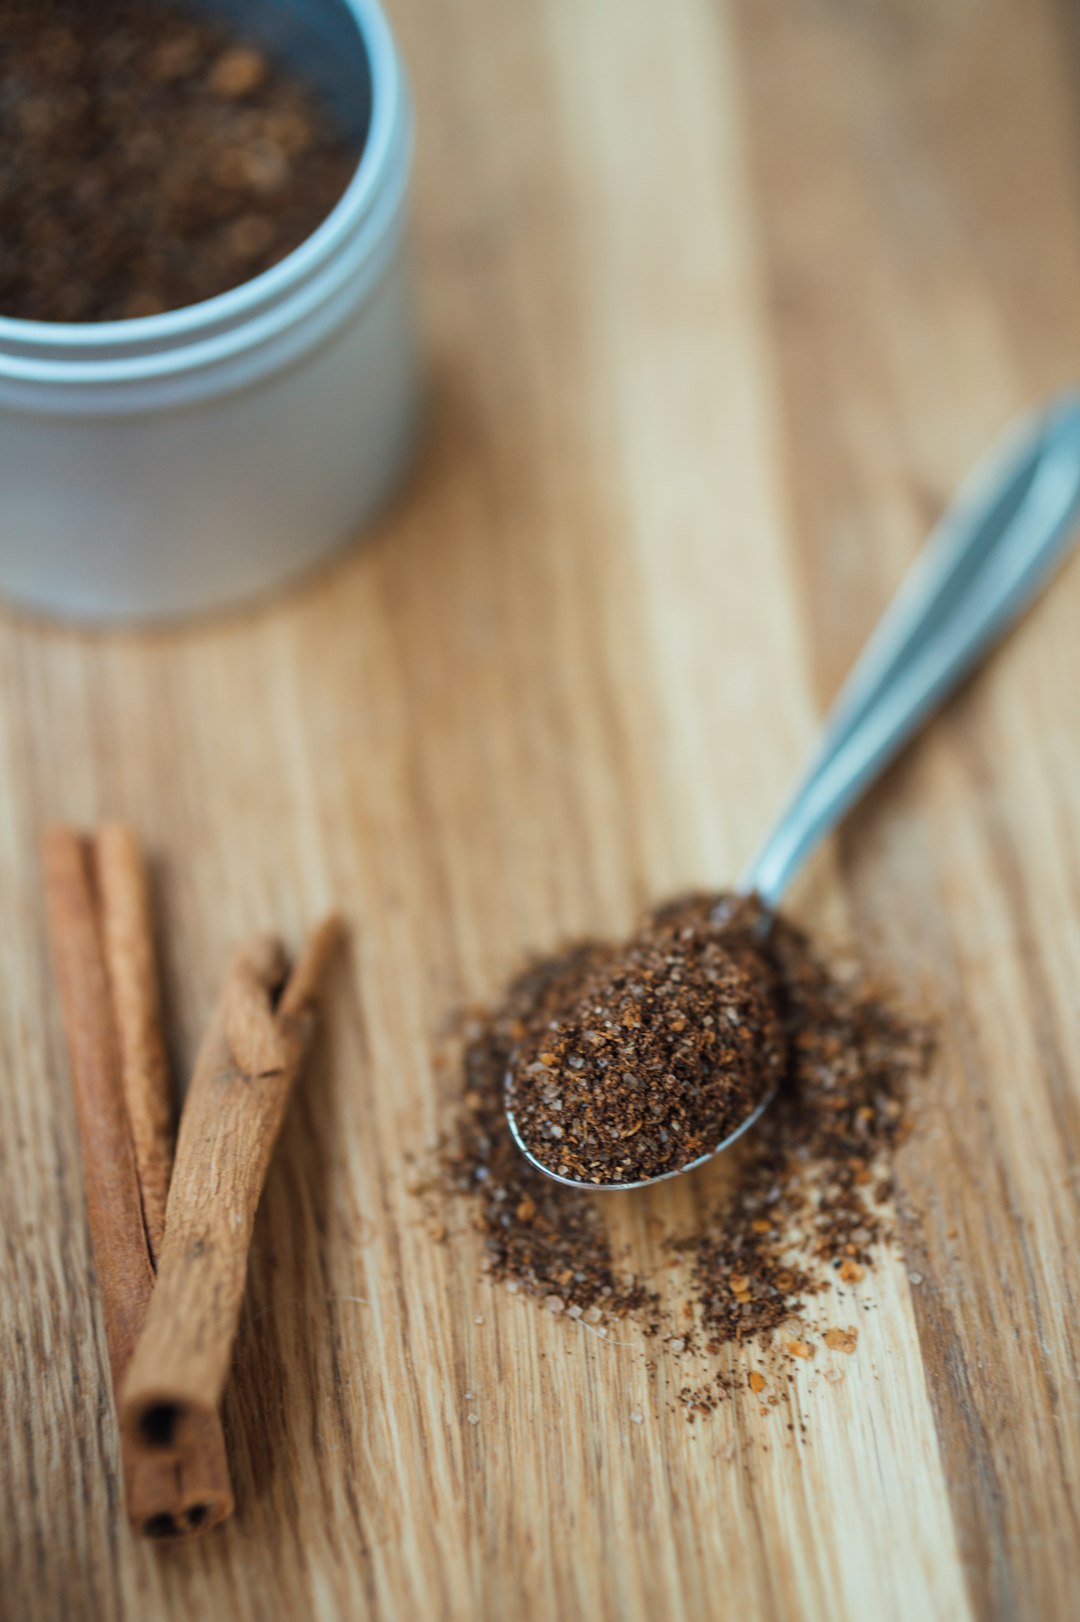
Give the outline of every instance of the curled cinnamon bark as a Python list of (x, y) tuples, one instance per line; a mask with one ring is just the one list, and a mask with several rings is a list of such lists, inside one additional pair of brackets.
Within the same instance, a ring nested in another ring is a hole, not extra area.
[(118, 1044), (122, 1087), (132, 1141), (149, 1246), (155, 1263), (161, 1251), (173, 1149), (173, 1105), (163, 1036), (148, 871), (134, 831), (122, 823), (106, 823), (93, 836), (93, 853), (111, 1005)]
[[(137, 1024), (144, 1029), (146, 1053), (161, 1051), (160, 1033), (146, 1032), (147, 1022), (157, 1018), (156, 991), (151, 1012), (149, 990), (155, 981), (144, 870), (137, 845), (127, 831), (106, 837), (103, 864), (115, 931), (127, 944), (108, 961), (92, 844), (68, 827), (54, 827), (43, 836), (42, 853), (52, 955), (61, 996), (88, 1215), (100, 1291), (114, 1395), (118, 1395), (154, 1290), (154, 1255), (145, 1211), (154, 1209), (141, 1187), (132, 1121), (125, 1098), (122, 1032)], [(233, 1500), (220, 1421), (215, 1409), (190, 1428), (183, 1447), (169, 1461), (153, 1458), (121, 1438), (121, 1459), (127, 1512), (136, 1531), (151, 1537), (188, 1537), (207, 1530), (232, 1513)], [(131, 1063), (126, 1075), (131, 1088), (153, 1087), (155, 1096), (139, 1100), (130, 1090), (135, 1116), (159, 1123), (167, 1090), (165, 1074), (153, 1063)], [(152, 1158), (155, 1178), (168, 1182), (167, 1138), (165, 1149)], [(140, 898), (135, 905), (121, 898), (125, 885)]]
[(129, 1446), (151, 1458), (175, 1457), (219, 1403), (227, 1376), (241, 1306), (255, 1212), (291, 1090), (315, 1034), (318, 985), (341, 933), (340, 921), (331, 917), (314, 933), (290, 975), (282, 945), (276, 937), (256, 936), (236, 950), (214, 1016), (199, 1054), (181, 1120), (157, 1284), (121, 1394), (120, 1422)]

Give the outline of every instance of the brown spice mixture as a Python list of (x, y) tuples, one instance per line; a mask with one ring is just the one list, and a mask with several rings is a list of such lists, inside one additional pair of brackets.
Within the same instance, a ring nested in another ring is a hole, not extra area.
[(902, 1016), (870, 984), (839, 980), (814, 952), (805, 933), (778, 917), (768, 937), (768, 952), (776, 973), (790, 1051), (783, 1089), (748, 1140), (730, 1202), (707, 1231), (675, 1239), (673, 1244), (690, 1258), (703, 1323), (716, 1339), (744, 1339), (779, 1325), (834, 1275), (843, 1283), (856, 1283), (872, 1263), (874, 1246), (889, 1236), (881, 1206), (892, 1191), (887, 1163), (905, 1131), (904, 1099), (911, 1079), (926, 1067), (929, 1033)]
[(584, 951), (535, 998), (510, 1061), (509, 1101), (523, 1142), (544, 1166), (560, 1176), (593, 1184), (632, 1183), (671, 1174), (709, 1153), (741, 1125), (779, 1080), (787, 1041), (777, 1011), (772, 971), (758, 949), (744, 906), (738, 917), (678, 913), (654, 918), (625, 945)]
[[(582, 986), (602, 962), (610, 973), (611, 948), (585, 944), (531, 967), (513, 983), (499, 1007), (481, 1017), (466, 1034), (463, 1093), (454, 1130), (443, 1152), (443, 1187), (472, 1201), (490, 1275), (591, 1323), (632, 1314), (655, 1332), (672, 1312), (650, 1275), (662, 1280), (673, 1254), (689, 1262), (696, 1316), (712, 1354), (728, 1342), (752, 1340), (778, 1328), (834, 1279), (859, 1280), (890, 1231), (882, 1203), (890, 1193), (889, 1161), (905, 1130), (904, 1099), (909, 1084), (928, 1062), (928, 1032), (903, 1017), (866, 981), (840, 978), (826, 966), (802, 931), (778, 915), (760, 945), (788, 1052), (778, 1095), (751, 1132), (725, 1156), (725, 1195), (691, 1232), (670, 1231), (658, 1243), (644, 1279), (620, 1273), (605, 1227), (606, 1195), (568, 1190), (536, 1170), (519, 1154), (503, 1114), (504, 1080), (511, 1055), (528, 1041), (535, 1049), (566, 992)], [(652, 927), (666, 944), (687, 929), (695, 941), (728, 907), (732, 935), (741, 936), (757, 922), (754, 906), (730, 908), (730, 897), (694, 897), (659, 910), (634, 940), (637, 953)]]
[(0, 316), (46, 321), (89, 322), (149, 315), (206, 300), (267, 269), (299, 245), (329, 213), (352, 177), (359, 155), (321, 112), (307, 89), (214, 21), (148, 0), (0, 0)]
[(490, 1274), (545, 1299), (550, 1309), (597, 1322), (607, 1313), (617, 1317), (656, 1305), (657, 1297), (638, 1280), (618, 1277), (597, 1198), (562, 1187), (530, 1165), (510, 1136), (504, 1113), (504, 1080), (511, 1051), (537, 1006), (546, 1006), (560, 984), (578, 974), (595, 949), (587, 946), (530, 968), (509, 987), (502, 1006), (465, 1035), (464, 1090), (453, 1143), (447, 1147), (445, 1170), (450, 1189), (473, 1199)]

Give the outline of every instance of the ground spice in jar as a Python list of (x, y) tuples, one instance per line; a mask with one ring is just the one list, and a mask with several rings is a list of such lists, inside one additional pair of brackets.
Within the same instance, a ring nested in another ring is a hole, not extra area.
[(266, 270), (299, 245), (333, 208), (354, 173), (359, 154), (324, 114), (310, 91), (250, 44), (204, 15), (148, 0), (0, 0), (0, 316), (45, 321), (92, 322), (149, 315), (206, 300)]
[[(834, 1283), (854, 1286), (873, 1265), (890, 1233), (891, 1159), (906, 1130), (905, 1098), (929, 1059), (929, 1033), (863, 977), (836, 974), (800, 929), (781, 916), (766, 918), (758, 904), (711, 896), (689, 898), (652, 914), (632, 940), (635, 974), (653, 949), (666, 959), (677, 939), (697, 947), (717, 933), (745, 971), (751, 964), (743, 949), (752, 941), (778, 1031), (768, 1037), (768, 1050), (782, 1053), (777, 1096), (752, 1130), (715, 1164), (692, 1175), (701, 1181), (700, 1215), (689, 1232), (672, 1217), (636, 1275), (622, 1268), (609, 1239), (605, 1210), (615, 1196), (565, 1188), (532, 1167), (514, 1144), (504, 1117), (504, 1078), (514, 1054), (550, 1052), (551, 1024), (579, 1006), (579, 992), (600, 974), (612, 985), (612, 948), (588, 943), (533, 965), (511, 985), (498, 1007), (473, 1019), (466, 1030), (453, 1125), (441, 1150), (437, 1191), (469, 1202), (482, 1237), (490, 1277), (602, 1330), (610, 1318), (632, 1318), (674, 1352), (694, 1336), (707, 1353), (718, 1353), (726, 1344), (768, 1338)], [(660, 1334), (685, 1308), (685, 1288), (670, 1300), (672, 1261), (687, 1266), (694, 1326)], [(682, 1209), (670, 1184), (650, 1193), (650, 1211)], [(801, 1318), (790, 1357), (811, 1360), (815, 1347)], [(721, 1395), (728, 1376), (716, 1374)]]
[(740, 1126), (778, 1083), (787, 1044), (777, 1009), (772, 970), (758, 948), (752, 928), (741, 922), (739, 917), (715, 914), (656, 916), (625, 945), (584, 951), (538, 997), (510, 1058), (507, 1099), (523, 1142), (546, 1169), (576, 1181), (597, 1184), (638, 1182), (678, 1171), (714, 1149)]

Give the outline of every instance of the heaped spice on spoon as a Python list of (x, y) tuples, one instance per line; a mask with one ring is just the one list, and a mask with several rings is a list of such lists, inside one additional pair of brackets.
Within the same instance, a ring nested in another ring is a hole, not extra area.
[(758, 948), (745, 904), (737, 913), (656, 916), (625, 945), (583, 952), (572, 967), (555, 976), (538, 1002), (510, 1058), (507, 1099), (524, 1145), (547, 1170), (572, 1180), (600, 1185), (633, 1183), (678, 1171), (712, 1151), (740, 1127), (776, 1086), (785, 1058), (786, 1041), (776, 1002), (773, 970)]
[[(802, 931), (779, 915), (762, 932), (757, 904), (709, 895), (689, 898), (655, 912), (633, 939), (632, 953), (638, 965), (651, 937), (666, 952), (673, 938), (699, 942), (716, 930), (744, 969), (749, 948), (759, 959), (778, 1029), (769, 1044), (783, 1053), (777, 1096), (752, 1130), (718, 1160), (696, 1172), (698, 1217), (690, 1228), (673, 1214), (686, 1208), (669, 1184), (625, 1197), (565, 1188), (532, 1166), (513, 1143), (503, 1112), (505, 1074), (514, 1053), (547, 1051), (552, 1019), (578, 1005), (581, 988), (602, 972), (611, 978), (613, 947), (586, 944), (534, 965), (515, 981), (498, 1007), (476, 1018), (467, 1029), (454, 1124), (442, 1154), (441, 1188), (472, 1203), (490, 1277), (600, 1329), (612, 1318), (632, 1318), (654, 1333), (675, 1319), (671, 1261), (686, 1263), (699, 1343), (707, 1352), (770, 1335), (834, 1282), (851, 1287), (871, 1268), (890, 1232), (891, 1159), (906, 1129), (905, 1101), (910, 1084), (927, 1066), (927, 1028), (904, 1015), (864, 977), (835, 973)], [(635, 1274), (620, 1264), (607, 1229), (613, 1199), (648, 1199), (653, 1236)], [(685, 1324), (667, 1346), (685, 1345)]]
[(360, 155), (324, 113), (313, 93), (251, 43), (196, 10), (144, 0), (0, 0), (0, 316), (42, 321), (92, 322), (150, 315), (206, 300), (269, 268), (308, 237), (341, 197)]

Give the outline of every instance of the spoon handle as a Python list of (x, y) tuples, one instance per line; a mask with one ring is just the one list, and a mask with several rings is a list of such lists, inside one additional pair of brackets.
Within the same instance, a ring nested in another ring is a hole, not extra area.
[(769, 906), (776, 903), (803, 861), (1040, 592), (1069, 549), (1080, 508), (1080, 394), (1072, 394), (1021, 421), (986, 456), (962, 487), (927, 543), (848, 676), (828, 716), (821, 741), (766, 840), (744, 874), (739, 889), (758, 892)]

